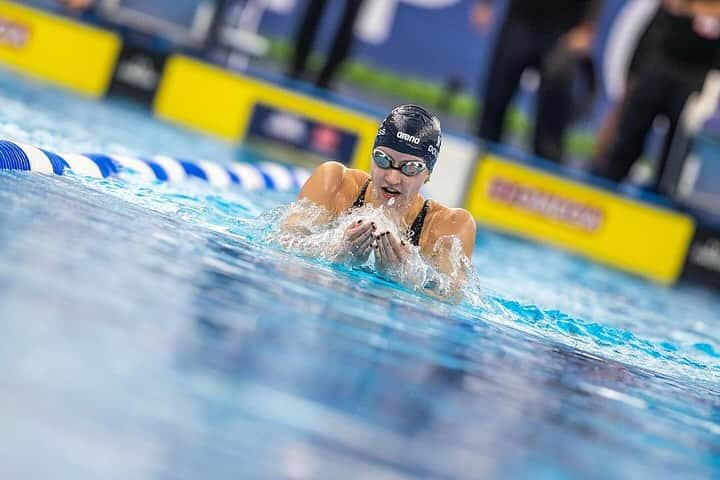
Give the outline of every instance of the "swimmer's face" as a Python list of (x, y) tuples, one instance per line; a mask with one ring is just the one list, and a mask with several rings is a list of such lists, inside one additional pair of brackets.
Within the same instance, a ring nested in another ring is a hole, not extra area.
[(420, 157), (400, 152), (388, 147), (380, 146), (376, 148), (382, 151), (391, 159), (393, 168), (382, 169), (372, 160), (371, 165), (371, 173), (374, 196), (378, 202), (392, 207), (403, 206), (408, 206), (418, 194), (422, 185), (428, 180), (429, 172), (426, 168), (417, 175), (409, 176), (398, 170), (404, 164), (410, 162), (421, 162), (424, 166), (424, 160)]

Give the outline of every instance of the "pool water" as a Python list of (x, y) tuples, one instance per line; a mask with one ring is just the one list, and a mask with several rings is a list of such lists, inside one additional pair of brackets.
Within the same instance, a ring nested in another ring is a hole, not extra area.
[[(215, 189), (199, 182), (180, 185), (142, 184), (133, 177), (103, 180), (0, 171), (0, 456), (0, 478), (236, 479), (241, 478), (634, 478), (713, 479), (720, 475), (720, 295), (689, 284), (666, 289), (556, 250), (481, 229), (473, 257), (482, 298), (455, 305), (439, 302), (360, 271), (297, 256), (267, 242), (272, 210), (295, 200), (288, 194)], [(172, 155), (220, 161), (254, 158), (253, 153), (158, 122), (141, 109), (118, 101), (94, 103), (0, 72), (0, 136), (57, 151)]]

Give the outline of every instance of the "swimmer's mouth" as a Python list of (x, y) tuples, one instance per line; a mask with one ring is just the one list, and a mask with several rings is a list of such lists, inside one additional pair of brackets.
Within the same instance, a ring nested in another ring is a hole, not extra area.
[(400, 194), (401, 192), (391, 187), (382, 187), (382, 189), (385, 194), (388, 198), (396, 196)]

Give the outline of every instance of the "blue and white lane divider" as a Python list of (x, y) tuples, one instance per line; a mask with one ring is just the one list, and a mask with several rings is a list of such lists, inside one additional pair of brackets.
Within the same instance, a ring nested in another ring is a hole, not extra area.
[(269, 162), (254, 163), (240, 162), (222, 164), (206, 161), (195, 161), (163, 156), (145, 158), (122, 155), (88, 154), (58, 154), (23, 143), (0, 140), (0, 170), (20, 170), (62, 175), (66, 169), (78, 175), (100, 178), (116, 175), (125, 170), (130, 170), (148, 181), (181, 182), (190, 178), (198, 179), (218, 187), (238, 186), (252, 190), (268, 189), (282, 191), (296, 191), (304, 184), (311, 173), (306, 169), (286, 166)]

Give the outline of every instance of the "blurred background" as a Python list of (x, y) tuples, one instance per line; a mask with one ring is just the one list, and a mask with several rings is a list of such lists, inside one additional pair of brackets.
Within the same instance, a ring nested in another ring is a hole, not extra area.
[[(552, 1), (542, 6), (528, 0), (369, 0), (365, 1), (241, 0), (215, 1), (35, 0), (24, 2), (120, 30), (125, 40), (123, 59), (136, 61), (117, 76), (111, 91), (152, 99), (151, 79), (159, 77), (167, 53), (182, 52), (198, 56), (232, 70), (292, 78), (333, 92), (380, 112), (400, 103), (415, 102), (437, 111), (448, 131), (496, 142), (617, 181), (626, 180), (708, 210), (717, 203), (718, 171), (704, 160), (715, 135), (713, 118), (715, 89), (704, 82), (717, 63), (720, 29), (715, 1), (652, 0)], [(701, 108), (695, 98), (705, 87), (706, 101)], [(702, 138), (688, 145), (687, 136)]]

